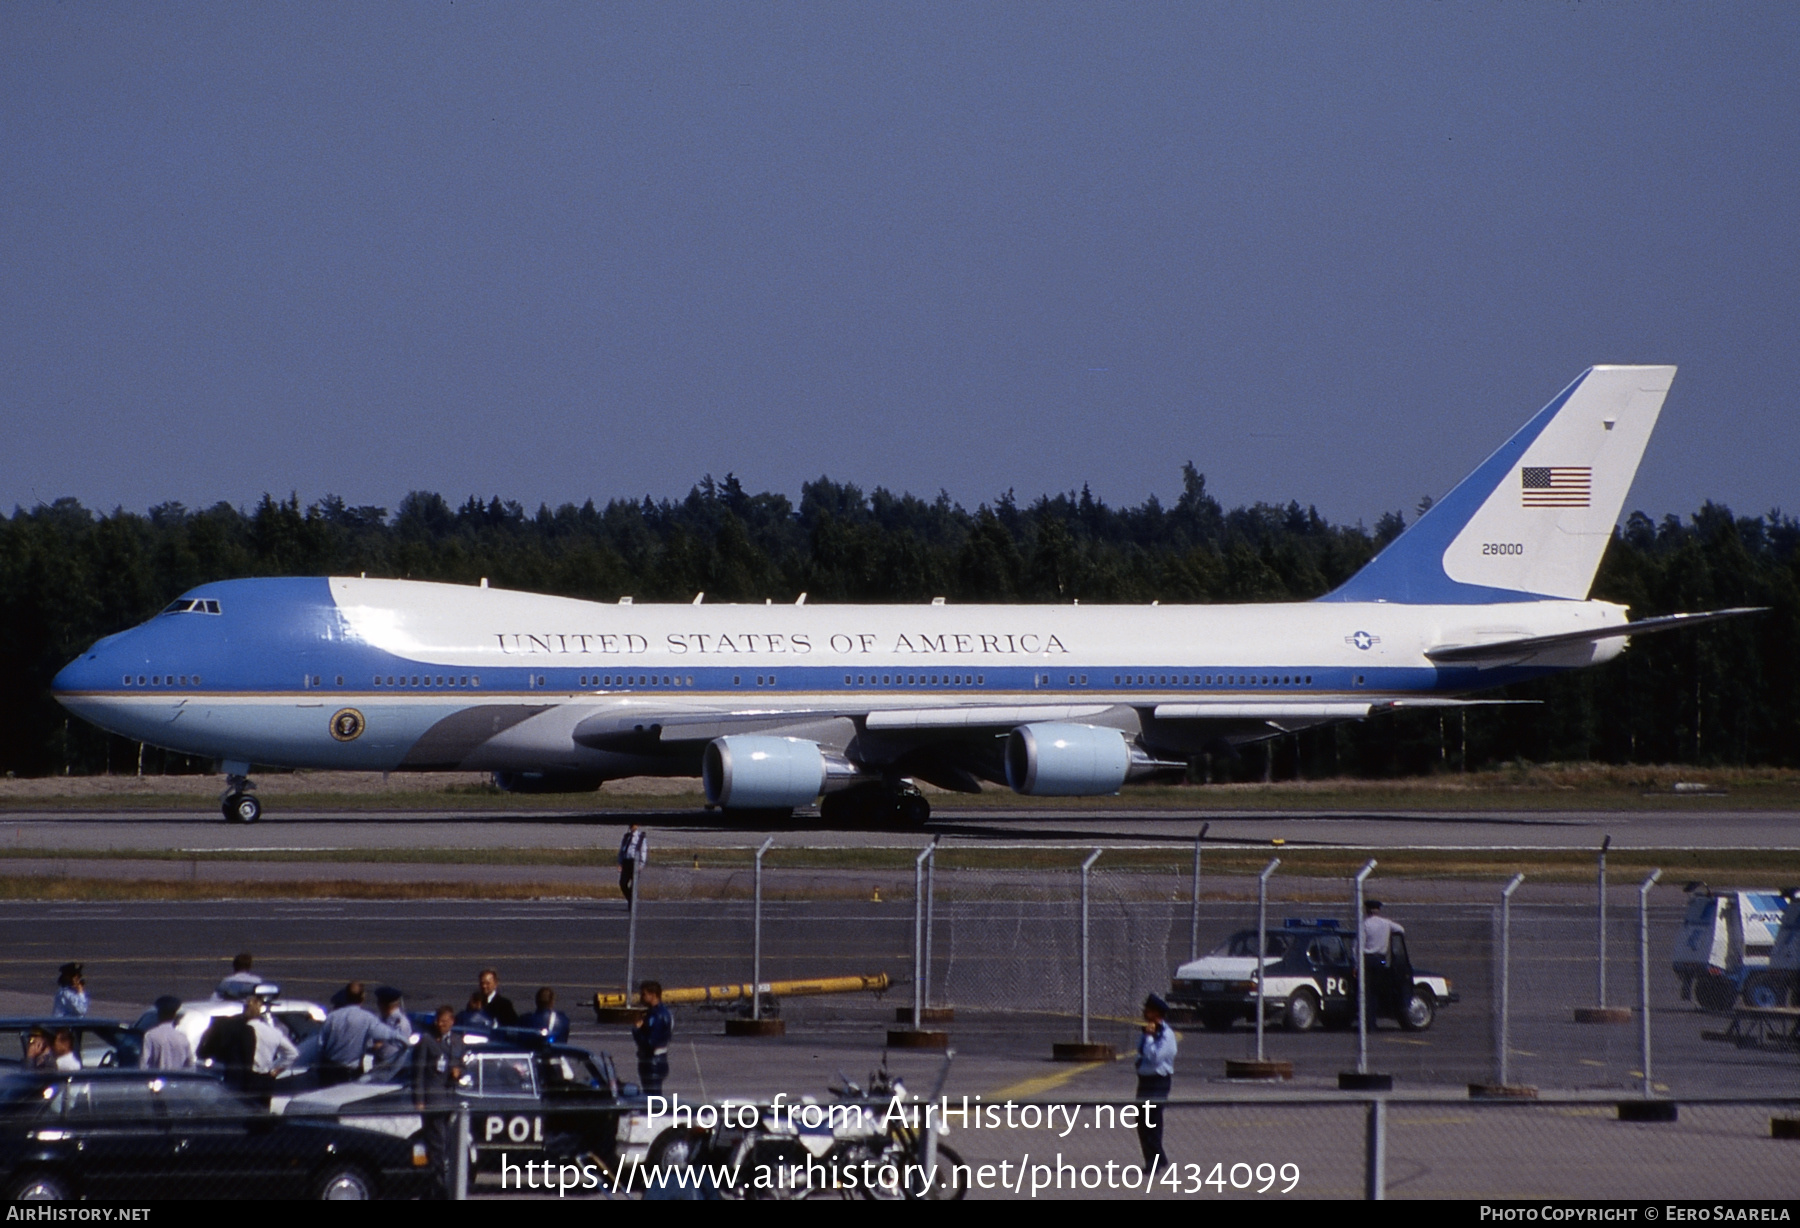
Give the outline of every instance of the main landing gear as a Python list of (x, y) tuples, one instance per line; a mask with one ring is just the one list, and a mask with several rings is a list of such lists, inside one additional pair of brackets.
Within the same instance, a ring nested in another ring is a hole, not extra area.
[(911, 781), (901, 781), (897, 787), (867, 786), (826, 795), (820, 803), (820, 815), (826, 822), (859, 825), (922, 827), (931, 818), (930, 802)]
[(227, 775), (226, 782), (227, 787), (221, 799), (221, 808), (225, 821), (233, 823), (254, 823), (261, 818), (262, 808), (257, 798), (250, 792), (255, 786), (246, 775), (234, 773)]

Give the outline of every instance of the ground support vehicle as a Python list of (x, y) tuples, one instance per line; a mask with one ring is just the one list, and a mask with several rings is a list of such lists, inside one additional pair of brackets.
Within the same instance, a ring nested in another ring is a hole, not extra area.
[(1712, 890), (1703, 884), (1690, 884), (1688, 905), (1673, 951), (1672, 969), (1680, 980), (1682, 1000), (1693, 1000), (1702, 1011), (1728, 1012), (1740, 1002), (1753, 1007), (1774, 1007), (1786, 1004), (1785, 979), (1771, 969), (1771, 958), (1785, 912), (1793, 901), (1793, 893), (1769, 889)]
[[(1169, 996), (1171, 1006), (1194, 1011), (1208, 1030), (1227, 1030), (1239, 1021), (1254, 1022), (1261, 976), (1265, 1023), (1278, 1023), (1291, 1031), (1354, 1025), (1357, 999), (1356, 935), (1339, 927), (1335, 920), (1288, 919), (1281, 928), (1266, 930), (1259, 960), (1256, 930), (1239, 930), (1206, 956), (1178, 967)], [(1424, 1031), (1432, 1025), (1439, 1007), (1459, 1001), (1448, 978), (1412, 967), (1404, 933), (1393, 933), (1386, 958), (1367, 956), (1370, 1026), (1379, 1018), (1395, 1019), (1405, 1031)]]
[[(469, 1108), (473, 1171), (499, 1171), (504, 1153), (508, 1162), (591, 1160), (610, 1176), (629, 1155), (631, 1115), (641, 1113), (643, 1101), (623, 1096), (610, 1057), (572, 1046), (540, 1042), (530, 1047), (489, 1040), (468, 1046), (457, 1100)], [(414, 1103), (407, 1065), (390, 1072), (287, 1097), (277, 1096), (271, 1106), (287, 1117), (331, 1117), (345, 1125), (409, 1140), (417, 1138), (425, 1123)]]
[(99, 1070), (17, 1072), (0, 1079), (0, 1195), (9, 1199), (318, 1198), (337, 1199), (416, 1198), (429, 1188), (427, 1158), (423, 1146), (322, 1120), (285, 1120), (273, 1116), (256, 1101), (235, 1093), (207, 1072)]

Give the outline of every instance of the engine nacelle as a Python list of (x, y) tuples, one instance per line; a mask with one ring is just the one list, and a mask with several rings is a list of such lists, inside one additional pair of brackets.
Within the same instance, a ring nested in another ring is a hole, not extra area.
[(1005, 755), (1007, 783), (1018, 793), (1034, 796), (1086, 796), (1116, 793), (1129, 776), (1134, 756), (1124, 734), (1116, 729), (1084, 725), (1044, 723), (1016, 727), (1008, 737)]
[(707, 801), (720, 807), (744, 809), (785, 808), (809, 805), (823, 793), (854, 785), (868, 779), (859, 768), (809, 740), (764, 735), (731, 735), (714, 739), (704, 751), (702, 777)]

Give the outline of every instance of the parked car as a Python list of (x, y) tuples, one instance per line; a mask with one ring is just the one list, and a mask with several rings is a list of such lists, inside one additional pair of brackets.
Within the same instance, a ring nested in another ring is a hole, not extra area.
[[(1354, 1023), (1357, 998), (1355, 936), (1332, 920), (1287, 920), (1282, 928), (1266, 930), (1259, 960), (1256, 930), (1238, 931), (1203, 958), (1186, 963), (1177, 970), (1169, 997), (1171, 1005), (1195, 1009), (1207, 1030), (1226, 1030), (1241, 1020), (1255, 1022), (1258, 977), (1262, 977), (1265, 1022), (1279, 1022), (1290, 1031), (1305, 1031), (1317, 1026), (1346, 1026)], [(1404, 933), (1393, 933), (1386, 959), (1368, 958), (1370, 1018), (1392, 1018), (1408, 1031), (1429, 1029), (1440, 1006), (1458, 1001), (1448, 978), (1412, 967)]]
[(62, 1029), (71, 1030), (75, 1041), (75, 1051), (84, 1067), (133, 1068), (139, 1065), (142, 1045), (141, 1034), (121, 1021), (69, 1016), (0, 1017), (0, 1074), (22, 1067), (28, 1039), (33, 1030), (40, 1029), (50, 1036)]
[(344, 1199), (419, 1197), (427, 1191), (430, 1177), (425, 1147), (320, 1119), (281, 1119), (206, 1073), (95, 1069), (76, 1072), (17, 1071), (0, 1078), (0, 1191), (7, 1199), (315, 1198)]
[[(619, 1085), (610, 1057), (573, 1046), (543, 1042), (527, 1046), (471, 1035), (458, 1099), (469, 1106), (471, 1138), (477, 1170), (498, 1169), (502, 1151), (516, 1164), (531, 1159), (566, 1160), (591, 1156), (613, 1168), (631, 1146), (645, 1146), (649, 1138), (634, 1133), (630, 1117), (642, 1115), (643, 1100), (634, 1098), (636, 1087)], [(290, 1117), (329, 1115), (344, 1124), (410, 1141), (424, 1125), (412, 1096), (409, 1068), (401, 1068), (327, 1088), (274, 1098), (273, 1108)]]
[[(316, 1064), (317, 1045), (307, 1043), (313, 1040), (326, 1019), (326, 1008), (315, 1002), (283, 997), (278, 984), (257, 985), (257, 992), (264, 1002), (265, 1014), (287, 1033), (300, 1052), (290, 1074), (299, 1074)], [(243, 999), (215, 997), (184, 1002), (175, 1018), (175, 1025), (197, 1052), (202, 1038), (215, 1019), (242, 1013)], [(139, 1017), (133, 1027), (139, 1038), (157, 1023), (157, 1014), (153, 1007)]]

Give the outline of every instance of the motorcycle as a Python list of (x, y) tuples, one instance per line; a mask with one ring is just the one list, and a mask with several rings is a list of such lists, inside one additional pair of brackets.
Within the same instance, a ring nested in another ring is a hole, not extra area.
[[(945, 1128), (934, 1120), (927, 1129), (916, 1112), (908, 1122), (890, 1111), (896, 1100), (907, 1105), (904, 1083), (888, 1071), (885, 1054), (880, 1068), (870, 1075), (866, 1089), (839, 1073), (840, 1083), (829, 1087), (837, 1099), (827, 1106), (810, 1097), (761, 1105), (729, 1104), (718, 1106), (719, 1124), (709, 1127), (673, 1125), (653, 1139), (645, 1161), (647, 1171), (665, 1175), (684, 1167), (694, 1176), (673, 1184), (692, 1189), (709, 1183), (719, 1196), (759, 1200), (834, 1197), (881, 1200), (960, 1199), (968, 1192), (962, 1157), (940, 1141)], [(949, 1051), (927, 1104), (937, 1101), (954, 1054)]]

